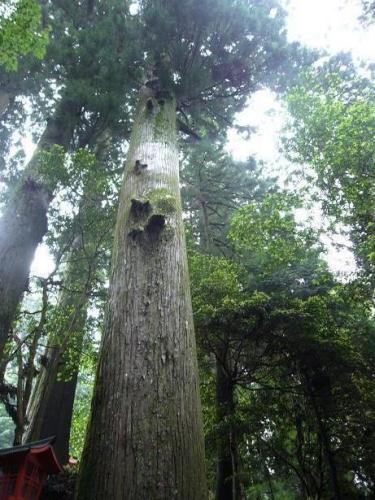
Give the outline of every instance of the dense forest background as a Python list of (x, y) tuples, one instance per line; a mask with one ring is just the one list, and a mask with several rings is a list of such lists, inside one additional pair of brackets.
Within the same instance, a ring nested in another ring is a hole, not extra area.
[[(187, 394), (188, 408), (181, 404), (191, 427), (184, 445), (195, 452), (183, 466), (197, 468), (190, 479), (202, 475), (195, 499), (207, 498), (199, 456), (200, 408), (195, 383), (194, 333), (190, 324), (190, 288), (196, 340), (209, 497), (220, 499), (339, 499), (374, 498), (374, 381), (375, 331), (373, 296), (375, 277), (374, 157), (375, 105), (374, 66), (347, 53), (328, 54), (287, 39), (287, 11), (275, 0), (142, 0), (135, 2), (120, 0), (9, 0), (0, 4), (0, 133), (1, 207), (0, 230), (0, 448), (56, 435), (56, 450), (68, 477), (75, 479), (81, 464), (78, 498), (94, 498), (86, 480), (97, 465), (92, 457), (107, 443), (109, 458), (120, 447), (119, 420), (110, 418), (114, 396), (142, 410), (143, 387), (151, 372), (157, 376), (161, 396), (152, 413), (155, 426), (168, 419), (170, 391)], [(241, 162), (229, 153), (228, 132), (249, 142), (257, 131), (235, 120), (259, 90), (270, 90), (288, 115), (281, 139), (283, 162), (268, 164), (250, 155)], [(142, 332), (143, 318), (156, 318), (154, 329), (187, 330), (184, 346), (157, 345), (141, 344), (135, 363), (125, 352), (138, 350), (121, 327), (127, 320), (133, 330)], [(179, 172), (134, 195), (151, 171), (150, 158), (159, 158), (171, 169), (179, 163)], [(327, 258), (326, 237), (332, 239), (337, 259), (348, 248), (356, 265), (335, 273)], [(130, 486), (128, 497), (118, 489), (109, 498), (194, 498), (185, 489), (171, 496), (141, 493), (139, 483)], [(374, 25), (375, 2), (364, 0), (359, 21), (364, 30)], [(142, 424), (139, 412), (127, 414), (137, 432), (153, 436), (153, 423)], [(169, 313), (148, 288), (168, 287)], [(139, 353), (150, 349), (161, 354), (154, 372)], [(39, 263), (40, 274), (30, 270), (37, 247), (43, 244), (45, 264)], [(160, 446), (175, 453), (174, 436), (160, 435)], [(177, 350), (192, 352), (191, 362), (178, 366)], [(131, 365), (138, 371), (131, 382), (119, 383)], [(133, 300), (122, 286), (127, 280), (136, 282)], [(165, 492), (172, 487), (155, 476), (155, 486)], [(172, 364), (174, 387), (162, 370)], [(189, 280), (183, 263), (186, 240)], [(116, 477), (126, 474), (109, 463)], [(120, 313), (119, 302), (126, 304), (126, 313)], [(144, 158), (133, 156), (144, 150)]]

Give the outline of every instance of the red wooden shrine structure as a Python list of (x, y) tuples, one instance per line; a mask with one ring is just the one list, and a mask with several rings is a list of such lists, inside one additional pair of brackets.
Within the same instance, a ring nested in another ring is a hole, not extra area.
[(56, 474), (61, 472), (61, 467), (57, 459), (52, 446), (54, 437), (10, 448), (0, 449), (0, 500), (39, 500), (43, 486), (46, 479), (49, 474)]

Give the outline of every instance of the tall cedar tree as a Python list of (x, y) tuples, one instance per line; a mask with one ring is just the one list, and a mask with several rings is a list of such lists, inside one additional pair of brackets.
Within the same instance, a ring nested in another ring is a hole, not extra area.
[[(47, 231), (47, 211), (61, 179), (57, 172), (54, 178), (45, 170), (45, 153), (53, 151), (56, 144), (64, 150), (93, 143), (97, 134), (120, 121), (126, 127), (126, 118), (123, 113), (132, 86), (131, 81), (137, 71), (134, 67), (135, 59), (131, 54), (133, 45), (130, 41), (132, 36), (130, 27), (126, 24), (128, 4), (117, 0), (109, 0), (105, 7), (95, 2), (82, 3), (79, 7), (51, 0), (46, 3), (46, 16), (53, 25), (48, 55), (54, 64), (50, 76), (61, 89), (62, 96), (47, 124), (32, 159), (25, 169), (8, 202), (0, 221), (0, 358), (20, 300), (27, 286), (30, 266), (35, 250)], [(118, 19), (125, 20), (119, 24)]]
[(266, 83), (274, 83), (294, 66), (298, 66), (296, 47), (287, 45), (281, 10), (271, 11), (278, 4), (271, 2), (186, 1), (140, 1), (141, 48), (146, 56), (145, 65), (152, 63), (149, 78), (141, 90), (131, 137), (119, 207), (113, 252), (110, 295), (89, 425), (82, 462), (77, 494), (78, 499), (128, 499), (173, 498), (198, 500), (207, 498), (203, 441), (195, 345), (179, 187), (176, 111), (198, 124), (216, 127), (231, 120), (233, 113), (241, 108), (248, 93)]
[(0, 359), (7, 339), (10, 327), (23, 292), (27, 289), (29, 272), (35, 249), (42, 239), (47, 230), (47, 210), (52, 197), (48, 184), (39, 180), (38, 169), (43, 162), (40, 155), (49, 150), (55, 145), (59, 145), (65, 150), (70, 144), (78, 117), (78, 110), (72, 101), (62, 101), (58, 107), (53, 118), (49, 122), (39, 142), (37, 151), (29, 163), (19, 186), (0, 219)]
[[(359, 314), (353, 310), (344, 312), (349, 305), (340, 293), (341, 285), (336, 284), (319, 255), (321, 251), (313, 232), (298, 230), (292, 214), (294, 198), (276, 194), (266, 196), (262, 203), (251, 203), (241, 208), (232, 220), (230, 237), (236, 248), (241, 264), (196, 254), (192, 256), (193, 300), (198, 337), (203, 348), (214, 355), (222, 369), (218, 374), (219, 418), (216, 438), (219, 445), (218, 498), (235, 498), (236, 478), (255, 486), (246, 493), (251, 496), (261, 492), (259, 477), (264, 476), (270, 490), (283, 476), (283, 468), (287, 467), (288, 476), (300, 480), (301, 498), (323, 495), (338, 498), (354, 497), (363, 486), (356, 485), (348, 471), (356, 463), (361, 475), (371, 484), (367, 461), (368, 444), (349, 446), (341, 444), (368, 432), (368, 416), (354, 417), (347, 391), (354, 397), (356, 407), (366, 403), (352, 379), (353, 368), (359, 378), (366, 377), (368, 362), (355, 345), (361, 337), (361, 344), (369, 333), (365, 325), (369, 314), (365, 304)], [(245, 466), (236, 476), (235, 463), (236, 453), (240, 453)], [(255, 397), (248, 398), (239, 386), (250, 392)], [(222, 477), (224, 465), (229, 473), (226, 480)], [(349, 325), (358, 321), (356, 333)], [(205, 377), (213, 378), (209, 369)], [(272, 387), (279, 392), (272, 396)], [(227, 464), (219, 461), (228, 457)], [(288, 491), (285, 498), (294, 494)]]

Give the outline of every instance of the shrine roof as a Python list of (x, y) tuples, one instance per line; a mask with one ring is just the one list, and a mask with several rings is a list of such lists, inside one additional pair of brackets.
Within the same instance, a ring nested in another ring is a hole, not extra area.
[(28, 455), (35, 457), (47, 474), (52, 474), (61, 472), (61, 466), (54, 452), (52, 445), (55, 437), (50, 437), (44, 439), (9, 448), (0, 449), (0, 465), (5, 465), (11, 462), (19, 462)]

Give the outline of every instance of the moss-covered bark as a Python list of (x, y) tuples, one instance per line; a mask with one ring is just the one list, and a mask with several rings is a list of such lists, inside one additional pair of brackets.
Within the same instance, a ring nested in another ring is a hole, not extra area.
[(118, 215), (113, 254), (110, 296), (93, 400), (91, 416), (83, 457), (77, 495), (77, 499), (150, 500), (159, 499), (202, 500), (207, 498), (202, 427), (195, 344), (179, 187), (178, 160), (175, 101), (170, 97), (161, 101), (142, 95), (132, 133)]
[(36, 152), (30, 161), (14, 194), (0, 220), (0, 360), (6, 341), (11, 323), (14, 318), (18, 305), (24, 291), (27, 287), (30, 267), (36, 248), (41, 241), (47, 230), (47, 212), (52, 196), (51, 186), (47, 185), (39, 171), (41, 152), (50, 150), (53, 145), (59, 145), (66, 149), (71, 141), (75, 125), (78, 118), (77, 106), (69, 100), (62, 100), (56, 110), (55, 114), (49, 121), (41, 138)]

